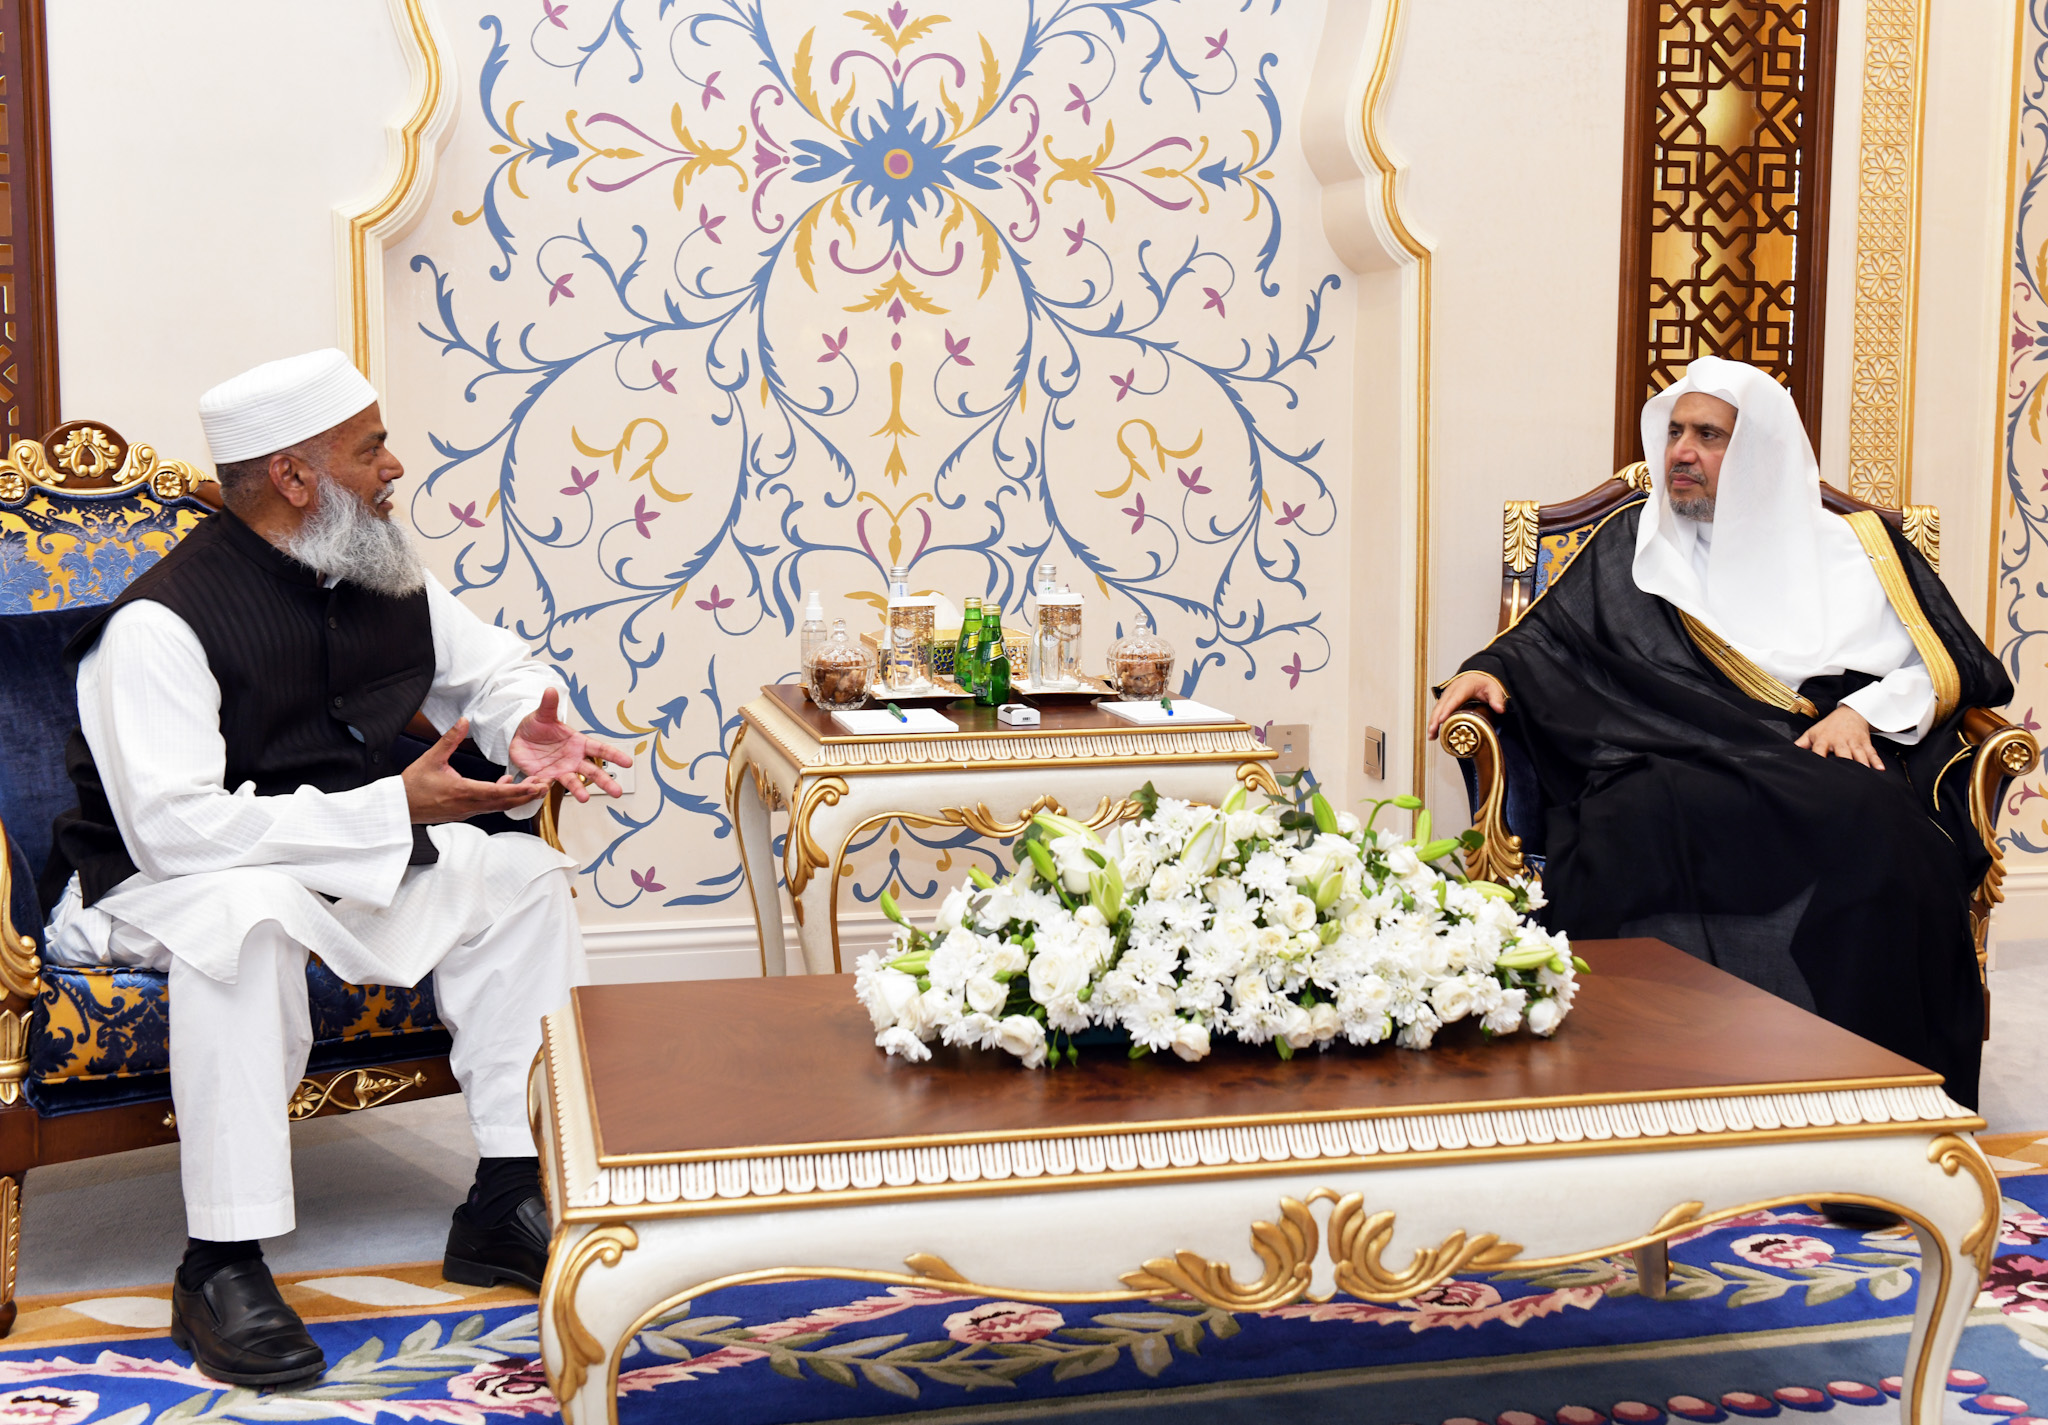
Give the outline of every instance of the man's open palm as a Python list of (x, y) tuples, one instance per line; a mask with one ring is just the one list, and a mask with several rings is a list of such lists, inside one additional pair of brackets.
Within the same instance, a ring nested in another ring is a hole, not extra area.
[(558, 718), (559, 693), (551, 689), (545, 693), (538, 708), (521, 722), (511, 739), (509, 757), (514, 767), (529, 778), (560, 783), (581, 803), (589, 800), (589, 785), (595, 785), (613, 798), (622, 795), (622, 788), (599, 763), (631, 767), (632, 756), (574, 730)]

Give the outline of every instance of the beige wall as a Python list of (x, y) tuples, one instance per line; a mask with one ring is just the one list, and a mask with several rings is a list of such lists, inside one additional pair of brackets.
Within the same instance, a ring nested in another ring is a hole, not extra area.
[(384, 128), (403, 104), (407, 75), (389, 11), (373, 0), (281, 7), (272, 0), (216, 0), (169, 6), (154, 0), (65, 0), (47, 7), (61, 400), (64, 418), (94, 417), (174, 458), (208, 463), (196, 415), (196, 397), (209, 386), (264, 359), (335, 343), (332, 208), (376, 182), (386, 154)]

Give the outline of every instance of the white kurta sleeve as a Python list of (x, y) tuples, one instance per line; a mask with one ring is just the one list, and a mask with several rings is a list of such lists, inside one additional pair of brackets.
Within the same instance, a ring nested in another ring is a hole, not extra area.
[[(532, 657), (525, 642), (510, 630), (485, 623), (429, 574), (427, 589), (436, 659), (435, 679), (422, 710), (435, 726), (443, 731), (465, 716), (471, 721), (471, 736), (486, 757), (501, 766), (507, 765), (507, 748), (520, 722), (536, 709), (547, 689), (558, 690), (563, 717), (569, 716), (568, 692), (553, 669)], [(532, 802), (512, 815), (531, 815), (538, 804)]]
[(231, 791), (224, 785), (226, 750), (219, 723), (220, 691), (197, 636), (182, 618), (155, 601), (137, 601), (115, 612), (80, 665), (77, 688), (81, 725), (126, 847), (142, 872), (154, 880), (246, 867), (264, 867), (289, 875), (310, 890), (382, 906), (395, 896), (411, 855), (413, 837), (403, 783), (394, 775), (339, 794), (303, 787), (287, 795), (256, 796), (252, 783)]
[(1842, 699), (1842, 705), (1851, 707), (1891, 741), (1907, 746), (1917, 744), (1931, 728), (1938, 703), (1924, 663), (1916, 650), (1907, 662), (1889, 674)]

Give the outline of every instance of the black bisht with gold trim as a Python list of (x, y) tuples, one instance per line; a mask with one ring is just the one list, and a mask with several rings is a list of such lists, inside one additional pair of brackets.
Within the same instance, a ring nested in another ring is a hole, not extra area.
[(1958, 733), (1962, 709), (2005, 705), (2013, 686), (1919, 552), (1874, 516), (1850, 517), (1885, 591), (1927, 665), (1939, 702), (1935, 727), (1911, 748), (1875, 736), (1886, 771), (1802, 750), (1794, 740), (1875, 676), (1861, 671), (1814, 678), (1791, 690), (1633, 579), (1640, 500), (1612, 515), (1515, 624), (1462, 666), (1498, 678), (1510, 694), (1502, 737), (1519, 742), (1541, 787), (1548, 924), (1580, 938), (1655, 935), (1946, 1076), (1949, 1094), (1975, 1107), (1984, 1012), (1967, 906), (1988, 862), (1962, 797), (1939, 784), (1966, 746)]

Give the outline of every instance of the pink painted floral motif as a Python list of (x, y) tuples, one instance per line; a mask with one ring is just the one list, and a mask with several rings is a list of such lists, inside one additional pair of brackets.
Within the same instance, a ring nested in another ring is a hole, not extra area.
[(1820, 1266), (1832, 1260), (1835, 1254), (1833, 1247), (1819, 1238), (1794, 1234), (1772, 1234), (1766, 1233), (1743, 1238), (1732, 1244), (1732, 1250), (1744, 1260), (1755, 1264), (1793, 1270)]
[(92, 1416), (97, 1411), (99, 1396), (94, 1392), (44, 1387), (18, 1390), (0, 1397), (0, 1421), (7, 1425), (73, 1425)]
[(454, 1399), (474, 1402), (490, 1407), (493, 1412), (552, 1413), (558, 1408), (548, 1385), (542, 1361), (536, 1358), (510, 1357), (475, 1368), (446, 1382), (447, 1393)]
[(949, 1315), (943, 1323), (947, 1333), (954, 1340), (969, 1343), (1011, 1343), (1038, 1340), (1065, 1325), (1064, 1317), (1049, 1307), (1004, 1301), (987, 1301), (969, 1310)]
[(1996, 1257), (1984, 1282), (1979, 1305), (1995, 1305), (2008, 1316), (2039, 1325), (2048, 1325), (2048, 1258), (2026, 1254)]

